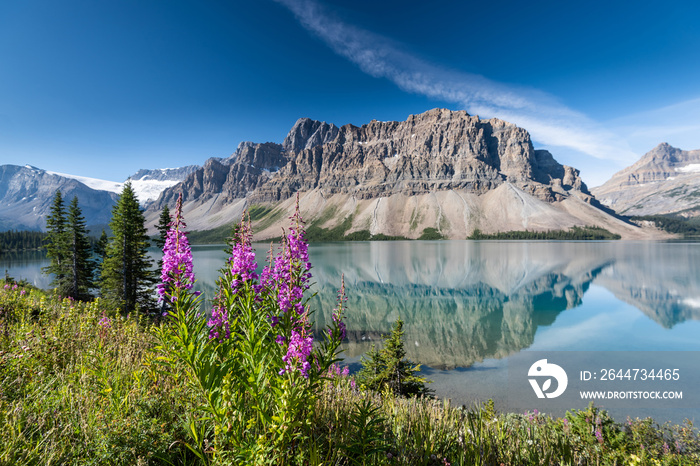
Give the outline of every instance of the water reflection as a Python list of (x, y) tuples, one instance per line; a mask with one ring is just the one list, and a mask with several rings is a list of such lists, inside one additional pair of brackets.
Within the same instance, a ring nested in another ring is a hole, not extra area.
[[(555, 322), (563, 312), (580, 307), (592, 284), (608, 289), (617, 301), (602, 303), (603, 309), (613, 309), (622, 301), (632, 305), (658, 324), (645, 332), (672, 332), (682, 322), (700, 319), (700, 243), (612, 242), (513, 242), (467, 241), (407, 242), (317, 243), (309, 247), (317, 296), (312, 300), (318, 332), (328, 323), (335, 305), (341, 274), (345, 275), (348, 299), (346, 356), (353, 357), (363, 354), (384, 333), (389, 332), (398, 315), (404, 318), (408, 357), (435, 368), (467, 367), (486, 358), (502, 358), (530, 347), (537, 340), (538, 329), (556, 330)], [(213, 297), (216, 277), (226, 258), (222, 245), (193, 247), (198, 286), (208, 298)], [(50, 280), (39, 271), (47, 262), (42, 252), (0, 256), (0, 268), (16, 278), (25, 278), (40, 287), (47, 287)], [(607, 332), (625, 328), (626, 321), (612, 318), (606, 320)], [(259, 261), (263, 261), (270, 245), (256, 245)], [(640, 341), (653, 335), (638, 336)], [(564, 343), (558, 349), (567, 349)]]

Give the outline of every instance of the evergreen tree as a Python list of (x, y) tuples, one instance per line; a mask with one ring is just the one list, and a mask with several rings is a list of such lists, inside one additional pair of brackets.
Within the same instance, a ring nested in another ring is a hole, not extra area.
[(168, 229), (169, 231), (171, 221), (169, 208), (166, 203), (163, 208), (161, 214), (159, 218), (159, 222), (156, 228), (159, 232), (159, 237), (154, 238), (154, 242), (158, 248), (162, 251), (166, 241), (167, 235)]
[(145, 219), (131, 185), (130, 180), (126, 182), (117, 203), (113, 209), (110, 225), (112, 236), (107, 246), (106, 255), (101, 267), (101, 289), (103, 297), (119, 305), (125, 314), (138, 308), (145, 310), (153, 308), (152, 287), (155, 282), (155, 273), (152, 269), (152, 263), (147, 254), (147, 249), (150, 243), (145, 226)]
[(390, 335), (385, 336), (384, 348), (378, 352), (373, 345), (361, 362), (363, 367), (358, 373), (356, 377), (360, 384), (375, 391), (390, 390), (394, 395), (401, 396), (431, 395), (431, 391), (424, 385), (429, 381), (415, 374), (420, 371), (420, 365), (415, 365), (409, 360), (405, 359), (406, 352), (403, 341), (403, 322), (399, 317)]
[(68, 289), (69, 272), (67, 266), (69, 255), (68, 236), (66, 222), (66, 213), (63, 199), (61, 191), (57, 190), (54, 196), (52, 206), (49, 214), (47, 217), (47, 256), (50, 260), (50, 265), (42, 269), (45, 274), (53, 274), (54, 276), (51, 285), (61, 293)]
[(95, 254), (97, 254), (101, 262), (104, 261), (105, 255), (106, 257), (107, 246), (109, 242), (109, 239), (104, 229), (103, 229), (100, 237), (96, 243), (94, 249)]
[(85, 220), (78, 205), (78, 198), (74, 196), (69, 207), (66, 227), (68, 251), (68, 258), (65, 268), (67, 272), (66, 289), (60, 292), (77, 300), (86, 300), (90, 298), (90, 289), (94, 287), (95, 264), (92, 258), (92, 253)]

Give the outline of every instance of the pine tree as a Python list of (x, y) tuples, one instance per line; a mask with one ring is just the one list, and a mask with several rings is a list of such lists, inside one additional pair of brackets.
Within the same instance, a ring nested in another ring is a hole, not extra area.
[(155, 282), (155, 274), (152, 270), (152, 263), (147, 253), (147, 249), (150, 243), (145, 226), (145, 219), (129, 181), (126, 182), (117, 203), (113, 210), (110, 226), (112, 233), (101, 269), (101, 288), (102, 296), (120, 306), (124, 313), (128, 313), (138, 308), (145, 310), (154, 308), (154, 301), (152, 295), (152, 287)]
[(375, 391), (389, 390), (396, 396), (407, 396), (430, 395), (431, 391), (425, 385), (429, 381), (415, 374), (420, 371), (420, 365), (415, 365), (409, 360), (405, 359), (406, 352), (403, 341), (403, 322), (399, 317), (390, 335), (385, 336), (384, 348), (378, 352), (373, 345), (361, 362), (363, 367), (356, 376), (360, 384)]
[(95, 264), (92, 258), (92, 253), (88, 236), (85, 220), (78, 205), (78, 198), (74, 197), (71, 202), (68, 212), (66, 229), (68, 250), (68, 259), (66, 263), (67, 278), (66, 283), (67, 288), (62, 293), (75, 299), (80, 300), (86, 300), (90, 298), (90, 289), (95, 287), (94, 282)]
[(166, 203), (163, 208), (161, 214), (159, 218), (159, 222), (156, 228), (159, 232), (159, 237), (154, 238), (154, 242), (158, 248), (162, 251), (166, 241), (167, 235), (168, 229), (169, 231), (171, 221), (169, 208)]
[(67, 267), (69, 253), (68, 240), (66, 221), (66, 213), (61, 191), (57, 190), (54, 196), (52, 206), (49, 214), (47, 217), (47, 256), (50, 260), (50, 265), (42, 269), (45, 274), (54, 274), (51, 284), (60, 293), (68, 289), (69, 273)]
[(106, 257), (107, 246), (109, 242), (109, 239), (104, 229), (103, 229), (100, 237), (96, 243), (94, 249), (95, 254), (97, 254), (101, 262), (104, 261), (105, 255)]

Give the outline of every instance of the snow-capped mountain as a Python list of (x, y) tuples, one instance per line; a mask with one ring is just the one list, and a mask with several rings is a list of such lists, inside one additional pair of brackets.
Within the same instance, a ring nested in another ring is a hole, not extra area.
[(112, 207), (115, 203), (117, 195), (112, 192), (95, 189), (76, 179), (53, 173), (31, 166), (1, 165), (0, 170), (0, 230), (45, 230), (46, 222), (46, 217), (49, 213), (54, 195), (60, 189), (67, 204), (74, 196), (78, 197), (80, 207), (88, 225), (105, 224), (110, 220)]
[[(47, 171), (33, 166), (1, 165), (0, 170), (0, 231), (15, 229), (44, 230), (48, 213), (56, 191), (60, 189), (67, 204), (76, 195), (79, 200), (79, 204), (88, 225), (106, 224), (110, 221), (112, 208), (125, 183)], [(181, 168), (168, 169), (140, 170), (130, 178), (135, 194), (144, 207), (155, 200), (163, 190), (176, 184), (197, 168), (195, 165)]]
[[(129, 177), (134, 191), (140, 203), (145, 206), (156, 200), (162, 191), (174, 185), (183, 180), (191, 173), (198, 168), (195, 164), (184, 167), (176, 168), (154, 169), (141, 169), (135, 174)], [(124, 183), (55, 172), (46, 172), (56, 175), (76, 180), (95, 190), (105, 191), (117, 194), (121, 193)]]

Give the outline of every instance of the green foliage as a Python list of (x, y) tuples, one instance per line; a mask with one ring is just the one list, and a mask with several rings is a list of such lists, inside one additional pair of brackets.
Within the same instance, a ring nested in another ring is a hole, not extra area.
[(261, 219), (273, 211), (273, 207), (258, 205), (252, 205), (248, 212), (251, 221), (256, 221)]
[(639, 222), (642, 221), (648, 221), (653, 222), (656, 227), (668, 232), (676, 234), (680, 234), (686, 237), (691, 237), (700, 236), (700, 225), (690, 220), (680, 217), (661, 215), (648, 215), (646, 216), (640, 216), (630, 217), (631, 220)]
[(93, 464), (126, 465), (166, 464), (179, 465), (193, 464), (194, 456), (188, 452), (182, 443), (186, 436), (182, 420), (190, 406), (189, 395), (173, 378), (165, 374), (156, 379), (151, 376), (144, 357), (153, 347), (154, 341), (147, 328), (136, 319), (119, 317), (102, 300), (86, 303), (54, 297), (34, 287), (0, 282), (0, 441), (0, 465), (46, 464), (79, 465)]
[(375, 235), (370, 234), (369, 230), (358, 230), (347, 235), (342, 238), (343, 241), (391, 241), (408, 240), (408, 238), (401, 236), (395, 236), (385, 235), (380, 233)]
[(155, 282), (155, 274), (152, 270), (152, 264), (147, 252), (150, 242), (146, 232), (144, 216), (130, 182), (126, 182), (117, 203), (113, 209), (110, 225), (112, 232), (107, 248), (106, 255), (101, 268), (101, 293), (104, 298), (121, 308), (125, 314), (138, 309), (145, 311), (155, 308), (152, 296), (152, 287)]
[(235, 227), (235, 223), (228, 224), (209, 230), (194, 231), (188, 232), (188, 239), (191, 244), (225, 244), (230, 235), (231, 231)]
[(417, 375), (420, 371), (420, 365), (415, 365), (409, 360), (405, 359), (406, 352), (403, 341), (403, 321), (398, 318), (391, 333), (385, 337), (383, 350), (377, 351), (373, 346), (362, 360), (362, 368), (357, 375), (358, 382), (366, 388), (377, 391), (389, 390), (394, 396), (413, 396), (430, 395), (430, 390), (424, 385), (429, 382), (424, 378)]
[(103, 228), (101, 235), (97, 241), (94, 245), (93, 249), (95, 253), (99, 258), (101, 263), (104, 259), (106, 255), (107, 247), (109, 240), (107, 234)]
[[(85, 303), (59, 298), (25, 284), (0, 281), (0, 465), (47, 464), (76, 465), (162, 465), (257, 464), (244, 455), (251, 452), (217, 444), (216, 420), (202, 411), (200, 394), (185, 375), (185, 365), (171, 370), (161, 364), (162, 352), (155, 334), (168, 325), (140, 319), (134, 314), (127, 318), (101, 300)], [(563, 419), (537, 413), (498, 413), (492, 403), (466, 408), (454, 408), (446, 401), (424, 398), (402, 398), (356, 388), (351, 377), (330, 374), (320, 382), (315, 396), (310, 399), (302, 426), (295, 424), (288, 451), (297, 451), (283, 461), (264, 445), (280, 436), (259, 434), (257, 425), (266, 417), (252, 404), (260, 392), (246, 393), (250, 386), (258, 384), (262, 367), (271, 361), (246, 362), (256, 369), (234, 397), (235, 385), (219, 392), (230, 401), (231, 416), (222, 427), (246, 432), (248, 445), (257, 453), (258, 464), (399, 465), (556, 465), (700, 465), (700, 435), (692, 423), (658, 425), (650, 419), (628, 419), (619, 424), (597, 407), (570, 411)], [(273, 390), (264, 395), (274, 400)], [(243, 419), (256, 419), (250, 425)], [(275, 423), (282, 428), (282, 417)]]
[(52, 284), (58, 294), (80, 300), (86, 300), (91, 297), (90, 291), (94, 286), (95, 263), (92, 258), (92, 247), (88, 235), (84, 218), (78, 204), (78, 198), (74, 197), (66, 214), (63, 203), (61, 192), (57, 191), (54, 197), (51, 213), (47, 219), (47, 255), (51, 261), (49, 266), (43, 269), (44, 273), (55, 275)]
[(443, 235), (435, 228), (434, 228), (429, 227), (424, 229), (421, 235), (418, 239), (421, 240), (441, 240), (445, 239), (444, 235)]
[(329, 212), (333, 213), (335, 211), (329, 208), (322, 217), (310, 225), (306, 230), (306, 241), (314, 242), (341, 241), (345, 239), (345, 233), (352, 225), (353, 215), (348, 216), (338, 225), (330, 229), (321, 228), (318, 225), (325, 223), (330, 215)]
[(7, 231), (3, 232), (0, 232), (0, 252), (31, 250), (37, 250), (45, 246), (45, 243), (48, 237), (47, 233), (35, 231)]
[(54, 196), (51, 209), (47, 219), (47, 257), (50, 261), (50, 265), (43, 269), (44, 274), (53, 274), (54, 278), (50, 285), (60, 290), (64, 290), (68, 288), (67, 279), (67, 271), (68, 251), (69, 249), (65, 207), (61, 191), (57, 190)]
[(92, 257), (92, 250), (88, 236), (85, 220), (78, 205), (78, 198), (74, 197), (69, 207), (67, 219), (67, 246), (65, 267), (67, 279), (66, 288), (58, 290), (59, 294), (67, 296), (80, 300), (86, 300), (91, 297), (90, 290), (95, 287), (94, 280), (96, 265)]
[(167, 234), (171, 220), (169, 207), (167, 205), (164, 205), (159, 218), (159, 221), (156, 228), (160, 234), (154, 238), (153, 241), (158, 249), (162, 250), (165, 244), (166, 240)]
[(475, 229), (467, 239), (476, 240), (617, 240), (622, 239), (620, 235), (612, 233), (604, 228), (595, 226), (589, 226), (579, 227), (575, 226), (568, 230), (554, 230), (541, 232), (531, 231), (511, 231), (488, 234), (482, 233), (479, 229)]

